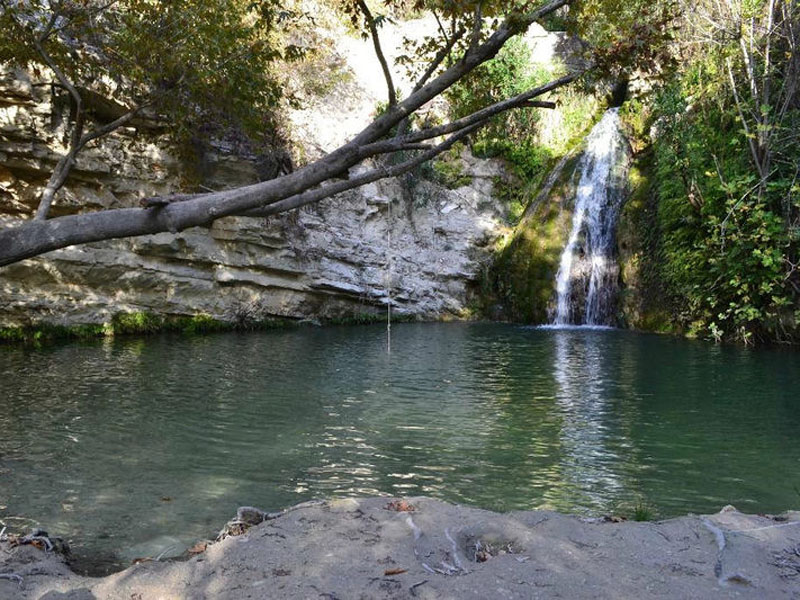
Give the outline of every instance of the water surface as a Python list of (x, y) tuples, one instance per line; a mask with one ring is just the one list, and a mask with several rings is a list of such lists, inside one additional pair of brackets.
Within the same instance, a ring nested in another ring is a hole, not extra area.
[(213, 535), (241, 504), (274, 510), (314, 497), (361, 495), (425, 495), (501, 511), (544, 507), (590, 515), (624, 511), (641, 499), (663, 517), (716, 510), (729, 503), (749, 512), (780, 512), (800, 504), (800, 354), (769, 349), (757, 351), (614, 330), (538, 329), (496, 324), (408, 324), (393, 327), (392, 355), (387, 355), (384, 327), (313, 328), (245, 334), (117, 340), (40, 349), (0, 348), (0, 521), (17, 530), (37, 524), (70, 540), (79, 559), (103, 557), (116, 568), (137, 556), (179, 552), (196, 540)]

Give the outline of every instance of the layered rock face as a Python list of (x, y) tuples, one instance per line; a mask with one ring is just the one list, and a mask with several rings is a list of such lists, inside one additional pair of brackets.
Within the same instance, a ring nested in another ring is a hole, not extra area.
[[(103, 322), (119, 312), (146, 311), (167, 315), (206, 314), (221, 320), (233, 320), (241, 313), (294, 318), (341, 317), (384, 310), (390, 300), (396, 312), (430, 318), (461, 314), (469, 303), (470, 288), (491, 256), (491, 246), (504, 227), (504, 210), (492, 194), (494, 178), (504, 176), (500, 163), (464, 157), (464, 174), (472, 177), (471, 185), (451, 191), (417, 176), (406, 181), (387, 180), (335, 197), (315, 206), (269, 218), (225, 218), (206, 228), (68, 248), (0, 269), (0, 326), (17, 326), (40, 322), (66, 325)], [(31, 215), (41, 189), (64, 148), (64, 126), (70, 110), (46, 82), (50, 79), (16, 71), (0, 75), (0, 227), (8, 227)], [(181, 190), (188, 172), (165, 137), (132, 128), (119, 131), (84, 151), (66, 187), (58, 194), (53, 216), (86, 210), (136, 205), (141, 198)], [(361, 86), (356, 68), (338, 89), (292, 118), (306, 157), (327, 151), (364, 125), (377, 101), (367, 84)], [(257, 158), (234, 154), (221, 146), (206, 155), (201, 171), (205, 187), (223, 189), (259, 180)], [(329, 125), (324, 131), (311, 117), (322, 114)], [(351, 41), (350, 53), (370, 52)], [(346, 90), (348, 102), (340, 101)], [(349, 58), (344, 50), (345, 70)]]

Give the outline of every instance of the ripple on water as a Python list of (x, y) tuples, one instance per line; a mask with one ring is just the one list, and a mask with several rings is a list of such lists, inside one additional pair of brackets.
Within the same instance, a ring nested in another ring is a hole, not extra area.
[(383, 327), (309, 329), (248, 335), (228, 334), (199, 338), (167, 337), (59, 347), (41, 351), (0, 348), (0, 373), (5, 399), (0, 426), (0, 517), (9, 525), (37, 523), (72, 540), (80, 557), (104, 555), (103, 565), (118, 565), (137, 548), (157, 548), (166, 538), (184, 545), (211, 534), (243, 504), (275, 509), (318, 496), (423, 494), (498, 510), (546, 507), (585, 514), (620, 512), (641, 498), (661, 516), (716, 510), (728, 503), (757, 511), (778, 512), (798, 503), (791, 477), (774, 478), (773, 473), (797, 473), (800, 455), (795, 433), (800, 429), (800, 357), (788, 352), (744, 350), (615, 330), (531, 328), (492, 324), (408, 324), (393, 328), (393, 354), (386, 355)]

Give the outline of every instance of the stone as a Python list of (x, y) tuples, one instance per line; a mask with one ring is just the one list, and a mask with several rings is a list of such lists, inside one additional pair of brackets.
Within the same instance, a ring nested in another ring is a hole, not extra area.
[(250, 525), (256, 525), (262, 523), (266, 518), (266, 513), (258, 508), (250, 506), (245, 506), (237, 508), (237, 519), (240, 521)]

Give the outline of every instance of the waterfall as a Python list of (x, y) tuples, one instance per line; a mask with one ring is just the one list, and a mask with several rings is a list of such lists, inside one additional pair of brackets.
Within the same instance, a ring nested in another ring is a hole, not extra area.
[(557, 304), (552, 325), (578, 325), (609, 326), (615, 321), (619, 268), (616, 261), (616, 225), (624, 195), (630, 156), (627, 142), (621, 131), (618, 107), (608, 110), (586, 138), (586, 148), (577, 167), (580, 177), (576, 192), (573, 220), (567, 244), (562, 254), (556, 281)]

